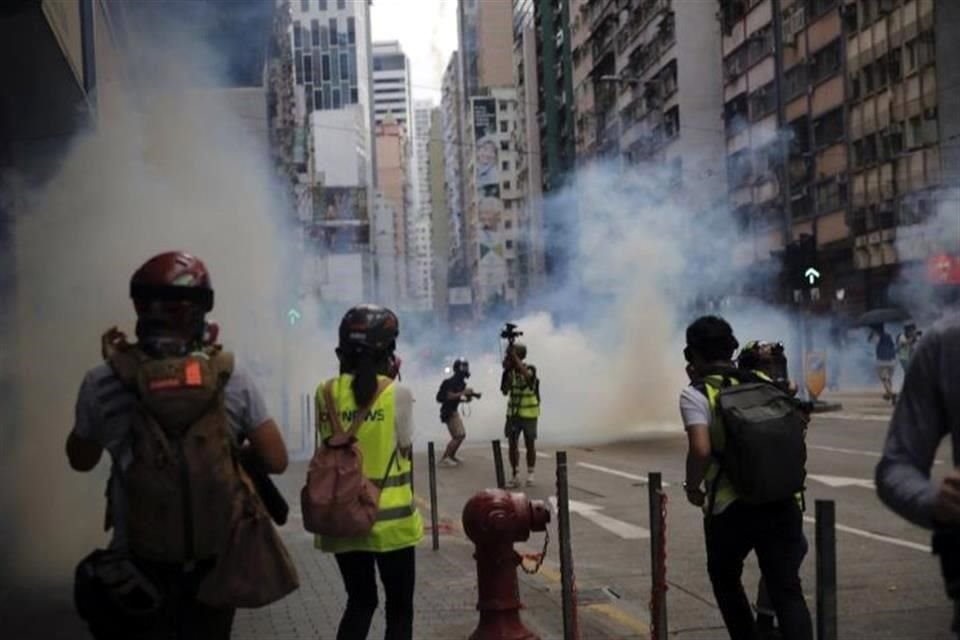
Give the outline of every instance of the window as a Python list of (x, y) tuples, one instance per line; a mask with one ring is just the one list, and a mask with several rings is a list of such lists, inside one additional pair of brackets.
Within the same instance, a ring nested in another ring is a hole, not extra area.
[(748, 102), (746, 93), (741, 93), (725, 104), (724, 109), (724, 118), (726, 130), (728, 136), (736, 135), (745, 128), (747, 124)]
[(313, 74), (312, 57), (309, 55), (305, 55), (303, 58), (303, 73), (305, 82), (309, 83), (313, 82)]
[(322, 96), (322, 91), (319, 89), (315, 89), (313, 93), (314, 95), (314, 102), (315, 108), (319, 109), (323, 103)]
[(511, 240), (506, 240), (505, 245), (506, 248), (508, 249), (512, 249), (513, 247), (513, 241)]
[(874, 0), (862, 0), (860, 4), (861, 10), (861, 25), (866, 26), (872, 23), (875, 17), (874, 6)]
[(727, 157), (727, 168), (729, 184), (734, 188), (738, 188), (744, 185), (750, 177), (752, 172), (752, 160), (749, 148), (735, 152)]
[(354, 17), (347, 17), (347, 32), (348, 44), (356, 44), (356, 25)]
[(295, 55), (295, 80), (297, 85), (303, 85), (303, 55)]
[(323, 54), (321, 57), (321, 75), (322, 81), (329, 82), (331, 78), (330, 58), (329, 54)]
[(327, 4), (327, 0), (318, 0), (318, 6), (321, 11), (326, 11), (328, 7)]
[(813, 122), (815, 144), (818, 149), (842, 140), (845, 134), (842, 108), (839, 108), (819, 118)]
[(512, 188), (511, 183), (510, 181), (504, 181), (502, 184), (502, 188), (505, 190), (509, 190)]
[(338, 33), (337, 18), (329, 18), (329, 26), (330, 42), (332, 46), (338, 44), (339, 40)]
[(323, 96), (323, 109), (328, 110), (332, 109), (332, 97), (330, 91), (324, 91)]
[(807, 85), (807, 72), (808, 68), (806, 64), (801, 63), (794, 66), (785, 73), (785, 99), (788, 101), (792, 100), (801, 95), (805, 92)]
[(340, 79), (345, 80), (349, 79), (349, 68), (348, 57), (346, 53), (340, 53)]
[(752, 66), (770, 54), (773, 50), (772, 26), (768, 26), (755, 32), (749, 36), (747, 44), (747, 67)]
[(301, 29), (300, 22), (294, 22), (293, 28), (293, 32), (294, 48), (301, 48), (303, 43), (302, 40), (302, 34)]
[(332, 94), (332, 109), (340, 109), (342, 105), (341, 100), (341, 94), (339, 89), (333, 89)]
[(503, 161), (501, 164), (501, 169), (504, 171), (508, 171), (509, 169), (509, 162), (507, 161)]
[(835, 74), (840, 68), (840, 57), (841, 51), (839, 37), (831, 43), (817, 51), (813, 56), (811, 63), (811, 84), (818, 84)]
[(329, 49), (328, 30), (326, 26), (320, 26), (320, 48), (325, 51)]
[(672, 139), (678, 136), (680, 128), (679, 106), (674, 106), (664, 114), (664, 131), (666, 139)]
[(318, 48), (319, 44), (319, 20), (311, 20), (311, 25), (310, 29), (311, 33), (311, 41), (313, 46)]
[(337, 8), (341, 10), (345, 9), (345, 0), (337, 0)]
[(506, 121), (500, 121), (499, 125), (499, 129), (501, 133), (507, 133), (508, 131), (508, 122)]
[(352, 87), (350, 91), (351, 100), (351, 104), (357, 104), (359, 103), (358, 94), (358, 90), (356, 87)]
[(838, 0), (813, 0), (812, 7), (814, 17), (819, 17), (836, 6)]
[(501, 141), (500, 146), (501, 150), (506, 151), (510, 150), (509, 149), (509, 142), (507, 141)]
[(305, 12), (309, 11), (309, 0), (301, 0), (300, 5), (301, 3), (301, 12)]
[(822, 213), (828, 213), (845, 207), (847, 203), (847, 186), (846, 182), (834, 177), (816, 185), (816, 202), (818, 211)]
[(507, 111), (507, 105), (505, 101), (501, 101), (498, 106), (499, 110), (499, 111), (503, 112)]
[(339, 77), (339, 64), (338, 66), (339, 57), (336, 55), (330, 55), (331, 67), (331, 73), (330, 80), (333, 81), (337, 80)]
[[(511, 229), (513, 225), (512, 221), (508, 219), (504, 221), (504, 228), (507, 229)], [(511, 204), (509, 200), (506, 204)]]
[(749, 95), (749, 113), (751, 121), (756, 121), (761, 119), (773, 112), (776, 108), (776, 95), (773, 81)]
[(307, 90), (305, 94), (306, 108), (306, 112), (310, 113), (315, 110), (314, 104), (314, 100), (313, 91)]

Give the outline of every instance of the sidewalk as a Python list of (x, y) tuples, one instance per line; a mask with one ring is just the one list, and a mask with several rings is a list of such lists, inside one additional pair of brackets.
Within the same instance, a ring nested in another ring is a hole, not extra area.
[[(301, 588), (279, 603), (262, 609), (239, 611), (234, 625), (233, 640), (292, 640), (333, 638), (346, 601), (341, 578), (332, 555), (314, 550), (312, 536), (303, 531), (298, 506), (299, 489), (306, 472), (306, 463), (294, 463), (284, 476), (283, 490), (291, 505), (291, 518), (281, 532), (300, 574)], [(445, 640), (466, 639), (478, 623), (476, 573), (472, 543), (463, 535), (458, 514), (444, 514), (440, 524), (440, 550), (432, 551), (429, 505), (417, 496), (427, 531), (417, 551), (414, 637), (420, 640)], [(562, 615), (559, 580), (556, 571), (546, 567), (540, 575), (529, 576), (519, 571), (520, 597), (524, 607), (520, 615), (528, 628), (545, 640), (562, 638)], [(633, 630), (620, 628), (602, 619), (593, 620), (581, 613), (580, 620), (581, 637), (593, 640), (646, 638)], [(384, 630), (383, 595), (381, 590), (380, 605), (371, 629), (370, 639), (382, 637)], [(426, 466), (419, 458), (416, 479), (420, 495), (426, 497)], [(537, 542), (542, 534), (534, 534)]]

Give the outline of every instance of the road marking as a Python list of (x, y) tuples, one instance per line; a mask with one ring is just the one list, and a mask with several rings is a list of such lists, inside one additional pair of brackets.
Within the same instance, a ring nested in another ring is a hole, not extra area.
[[(822, 445), (817, 445), (807, 444), (808, 449), (814, 449), (832, 452), (869, 457), (878, 458), (882, 457), (882, 453), (875, 451), (851, 449), (826, 446)], [(943, 460), (935, 460), (933, 464), (943, 464)]]
[[(840, 524), (836, 524), (836, 529), (854, 535), (898, 546), (920, 551), (927, 553), (931, 553), (931, 548), (927, 545), (916, 543), (855, 528)], [(816, 522), (815, 518), (808, 516), (804, 516), (804, 521), (812, 523)]]
[[(595, 464), (583, 462), (578, 462), (577, 466), (629, 479), (647, 484), (648, 478)], [(671, 486), (664, 481), (661, 486), (666, 487)]]
[[(646, 539), (650, 537), (650, 532), (645, 528), (625, 522), (598, 512), (604, 508), (574, 500), (568, 500), (570, 513), (576, 513), (589, 520), (594, 524), (614, 534), (623, 539), (631, 540), (640, 539)], [(557, 500), (555, 496), (550, 496), (549, 500), (552, 510), (557, 512)]]
[(855, 486), (871, 490), (875, 489), (874, 483), (870, 480), (854, 478), (826, 475), (807, 475), (809, 479), (822, 483), (835, 488), (851, 486)]
[(650, 625), (649, 620), (641, 620), (634, 617), (610, 603), (595, 603), (584, 606), (584, 608), (590, 610), (600, 613), (641, 637), (646, 638), (650, 630)]
[(866, 421), (889, 422), (891, 418), (890, 414), (885, 415), (877, 414), (863, 414), (841, 413), (825, 413), (821, 414), (814, 414), (830, 419), (852, 421)]

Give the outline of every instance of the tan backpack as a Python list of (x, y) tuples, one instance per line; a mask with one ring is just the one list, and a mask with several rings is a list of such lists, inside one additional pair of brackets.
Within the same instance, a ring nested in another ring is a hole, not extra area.
[(330, 380), (323, 387), (326, 413), (331, 423), (333, 434), (317, 448), (309, 466), (306, 483), (301, 492), (301, 506), (304, 528), (312, 533), (334, 537), (359, 537), (369, 534), (376, 521), (382, 484), (395, 460), (397, 453), (395, 448), (380, 485), (371, 482), (363, 473), (363, 457), (355, 435), (379, 397), (393, 380), (381, 380), (374, 396), (368, 404), (356, 411), (349, 430), (344, 430), (339, 418), (339, 413), (333, 401), (332, 386), (335, 380)]
[(118, 378), (139, 397), (133, 423), (132, 460), (123, 473), (122, 479), (127, 499), (127, 528), (130, 550), (136, 557), (159, 562), (184, 563), (217, 555), (229, 535), (236, 494), (241, 482), (232, 453), (233, 442), (228, 423), (223, 392), (234, 366), (233, 355), (216, 345), (183, 357), (150, 358), (136, 345), (113, 349), (108, 361)]

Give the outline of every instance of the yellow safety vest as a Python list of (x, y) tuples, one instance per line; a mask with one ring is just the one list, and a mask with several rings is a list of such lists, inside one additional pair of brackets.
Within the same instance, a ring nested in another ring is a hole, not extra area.
[[(720, 473), (720, 465), (715, 457), (710, 463), (705, 475), (705, 481), (707, 500), (704, 506), (704, 512), (711, 507), (711, 497), (713, 497), (711, 514), (719, 514), (730, 504), (738, 498), (737, 494), (728, 477)], [(711, 413), (711, 423), (709, 428), (711, 445), (711, 451), (716, 454), (721, 454), (725, 447), (725, 431), (717, 409), (717, 398), (723, 386), (723, 375), (709, 375), (704, 378), (704, 384)], [(764, 380), (772, 381), (771, 377), (760, 371), (751, 372)], [(798, 505), (803, 506), (803, 494), (800, 492), (795, 495)], [(737, 380), (731, 378), (729, 382), (733, 385), (740, 384)], [(719, 481), (714, 495), (714, 485), (719, 474)]]
[(540, 404), (533, 385), (528, 384), (520, 372), (510, 371), (510, 377), (509, 398), (507, 412), (508, 417), (515, 417), (529, 419), (535, 419), (539, 417), (540, 411)]
[[(384, 474), (397, 446), (395, 434), (395, 401), (394, 386), (390, 385), (380, 395), (356, 435), (363, 457), (363, 470), (365, 475), (378, 486), (382, 484), (377, 521), (369, 534), (361, 537), (340, 538), (328, 536), (315, 536), (315, 547), (323, 551), (337, 553), (356, 551), (388, 552), (416, 545), (423, 538), (423, 522), (414, 502), (411, 461), (398, 452), (384, 480)], [(335, 379), (332, 390), (333, 401), (340, 414), (340, 421), (347, 429), (357, 408), (351, 387), (353, 375), (345, 374)], [(323, 393), (324, 382), (315, 391), (316, 414), (320, 440), (332, 435), (332, 427), (327, 417)]]

